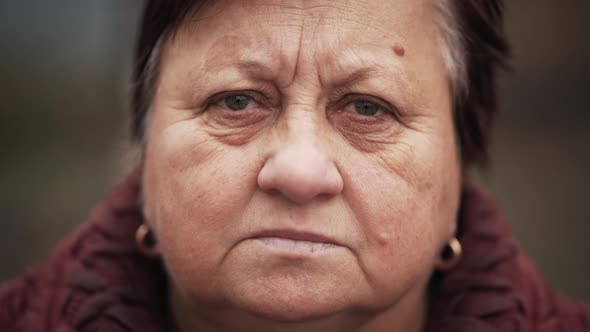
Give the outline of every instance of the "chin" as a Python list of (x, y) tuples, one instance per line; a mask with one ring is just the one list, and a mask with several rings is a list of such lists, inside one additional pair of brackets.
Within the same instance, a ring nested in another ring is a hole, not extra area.
[(313, 278), (294, 279), (290, 278), (283, 278), (278, 281), (276, 277), (274, 280), (256, 280), (244, 283), (235, 291), (236, 296), (233, 300), (236, 306), (254, 316), (280, 322), (304, 322), (328, 317), (348, 309), (352, 303), (348, 303), (347, 294), (342, 294), (342, 289), (336, 289), (329, 287), (331, 283), (313, 280)]
[(260, 297), (256, 298), (242, 299), (238, 305), (245, 311), (254, 316), (265, 319), (285, 323), (298, 323), (316, 320), (328, 317), (338, 313), (344, 310), (343, 306), (327, 301), (323, 302), (318, 299), (294, 299), (288, 296), (275, 296), (273, 299)]

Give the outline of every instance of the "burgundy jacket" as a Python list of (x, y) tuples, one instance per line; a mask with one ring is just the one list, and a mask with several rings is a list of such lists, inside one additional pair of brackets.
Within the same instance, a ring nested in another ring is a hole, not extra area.
[[(64, 332), (93, 332), (97, 331), (120, 332), (154, 332), (175, 330), (168, 311), (165, 273), (158, 260), (144, 258), (135, 247), (134, 234), (142, 219), (137, 202), (139, 188), (136, 174), (120, 184), (90, 216), (89, 220), (62, 241), (47, 260), (37, 268), (29, 270), (20, 279), (0, 285), (0, 332), (33, 332), (41, 331)], [(536, 267), (520, 248), (511, 234), (507, 223), (491, 197), (480, 188), (472, 184), (464, 185), (459, 225), (459, 239), (464, 249), (464, 255), (458, 266), (448, 273), (434, 275), (430, 284), (431, 300), (426, 331), (447, 332), (490, 332), (494, 331), (559, 332), (590, 332), (590, 307), (571, 303), (557, 295), (551, 290)]]

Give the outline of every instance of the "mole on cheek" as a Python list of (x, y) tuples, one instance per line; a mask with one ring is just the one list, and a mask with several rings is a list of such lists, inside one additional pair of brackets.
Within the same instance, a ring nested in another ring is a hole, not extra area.
[(399, 56), (402, 57), (405, 55), (405, 50), (402, 46), (398, 45), (394, 45), (393, 48), (394, 53)]

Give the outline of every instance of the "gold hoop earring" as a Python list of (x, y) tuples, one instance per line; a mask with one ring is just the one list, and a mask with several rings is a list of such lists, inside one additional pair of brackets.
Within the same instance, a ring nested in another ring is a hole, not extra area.
[(151, 229), (146, 223), (140, 225), (136, 231), (135, 236), (136, 243), (140, 251), (145, 255), (151, 257), (155, 257), (159, 255), (157, 248), (157, 244), (155, 238)]
[(462, 245), (456, 237), (453, 237), (447, 244), (443, 250), (440, 258), (436, 266), (438, 270), (443, 271), (448, 271), (455, 267), (461, 259), (462, 255)]

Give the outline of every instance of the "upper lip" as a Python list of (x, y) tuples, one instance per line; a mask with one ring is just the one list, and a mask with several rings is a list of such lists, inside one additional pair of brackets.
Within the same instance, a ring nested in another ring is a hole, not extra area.
[(306, 231), (293, 230), (287, 229), (272, 229), (270, 230), (264, 230), (256, 233), (251, 237), (253, 238), (272, 237), (276, 237), (294, 240), (297, 241), (305, 241), (323, 243), (327, 243), (337, 245), (342, 245), (334, 239), (324, 235)]

